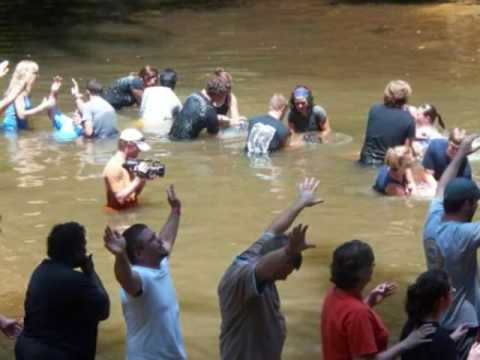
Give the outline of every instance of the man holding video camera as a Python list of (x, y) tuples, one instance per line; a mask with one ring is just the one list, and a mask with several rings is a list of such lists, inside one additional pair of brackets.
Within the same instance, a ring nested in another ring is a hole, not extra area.
[(103, 172), (103, 176), (105, 181), (107, 197), (107, 206), (114, 209), (119, 210), (125, 209), (136, 205), (138, 197), (145, 185), (147, 180), (152, 178), (149, 174), (149, 166), (147, 162), (140, 162), (134, 166), (126, 166), (129, 160), (136, 159), (139, 153), (150, 150), (150, 146), (145, 142), (143, 134), (138, 129), (128, 128), (121, 132), (118, 142), (118, 149), (114, 156), (108, 162)]

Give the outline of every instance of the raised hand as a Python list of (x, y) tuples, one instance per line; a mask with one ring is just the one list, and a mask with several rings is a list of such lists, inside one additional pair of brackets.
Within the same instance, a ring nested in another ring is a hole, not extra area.
[(9, 338), (14, 338), (18, 336), (21, 332), (23, 328), (21, 324), (17, 320), (13, 319), (10, 319), (2, 316), (0, 327), (1, 331)]
[(469, 352), (467, 360), (480, 360), (480, 344), (479, 342), (475, 342), (472, 346)]
[(7, 60), (5, 60), (0, 63), (0, 78), (5, 76), (9, 71), (9, 61)]
[(472, 134), (467, 136), (466, 136), (461, 143), (458, 151), (464, 155), (465, 156), (469, 155), (475, 152), (480, 149), (480, 145), (477, 144), (474, 148), (473, 143), (476, 139), (480, 137), (480, 135), (478, 134)]
[(53, 79), (50, 90), (53, 93), (58, 93), (61, 87), (63, 79), (61, 76), (57, 75), (53, 78)]
[(167, 199), (172, 209), (178, 209), (181, 207), (181, 203), (179, 199), (177, 198), (175, 190), (173, 185), (170, 185), (167, 189), (166, 191), (167, 195)]
[(467, 333), (469, 329), (469, 325), (467, 324), (463, 324), (459, 326), (450, 334), (450, 338), (455, 341), (459, 340), (463, 335)]
[(298, 184), (298, 200), (301, 202), (302, 206), (309, 207), (316, 205), (323, 202), (323, 200), (319, 198), (316, 198), (315, 192), (320, 182), (320, 181), (312, 177), (313, 178), (305, 178), (304, 181)]
[(378, 285), (371, 291), (366, 300), (369, 306), (373, 307), (374, 306), (382, 302), (385, 298), (390, 296), (396, 292), (397, 286), (395, 283), (389, 282), (385, 282)]
[(118, 231), (114, 230), (113, 231), (108, 225), (105, 230), (104, 237), (104, 244), (107, 250), (115, 256), (125, 254), (126, 250), (126, 243), (125, 239)]
[(307, 249), (316, 247), (315, 245), (307, 243), (306, 238), (306, 232), (308, 228), (308, 225), (302, 226), (304, 225), (300, 224), (291, 229), (293, 230), (288, 233), (288, 243), (286, 249), (287, 254), (291, 255), (298, 254), (302, 252)]
[(81, 97), (81, 95), (77, 81), (73, 78), (72, 77), (72, 81), (73, 85), (71, 89), (71, 92), (72, 96), (76, 98)]

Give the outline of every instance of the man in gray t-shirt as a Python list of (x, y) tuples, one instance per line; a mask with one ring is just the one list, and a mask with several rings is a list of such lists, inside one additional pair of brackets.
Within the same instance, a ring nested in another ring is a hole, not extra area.
[(298, 187), (299, 191), (298, 197), (292, 205), (281, 213), (272, 223), (263, 235), (243, 253), (236, 257), (223, 276), (218, 288), (221, 316), (220, 352), (222, 360), (273, 360), (280, 359), (286, 335), (285, 319), (280, 310), (280, 302), (275, 281), (286, 279), (294, 269), (299, 269), (302, 262), (302, 252), (314, 246), (307, 243), (305, 238), (307, 226), (297, 225), (287, 236), (285, 233), (302, 210), (306, 207), (313, 206), (323, 201), (315, 198), (315, 191), (319, 183), (316, 179), (312, 178), (303, 181)]
[(444, 269), (449, 275), (452, 286), (455, 290), (451, 305), (441, 321), (443, 327), (452, 330), (463, 324), (467, 324), (471, 327), (478, 327), (480, 316), (480, 280), (478, 276), (477, 250), (480, 246), (480, 223), (471, 223), (477, 208), (477, 202), (480, 198), (480, 190), (473, 181), (465, 178), (455, 178), (460, 166), (468, 154), (473, 151), (471, 145), (476, 136), (469, 136), (462, 143), (458, 152), (443, 174), (438, 185), (436, 195), (431, 204), (428, 212), (423, 235), (423, 239), (428, 269), (437, 268)]
[(78, 85), (75, 80), (72, 90), (72, 94), (75, 99), (77, 107), (81, 114), (81, 119), (80, 123), (83, 129), (83, 136), (89, 138), (98, 138), (102, 139), (112, 137), (118, 135), (116, 113), (113, 107), (105, 100), (100, 95), (103, 89), (101, 84), (94, 79), (87, 82), (87, 94), (89, 95), (89, 99), (87, 102), (83, 101), (83, 97), (79, 90)]

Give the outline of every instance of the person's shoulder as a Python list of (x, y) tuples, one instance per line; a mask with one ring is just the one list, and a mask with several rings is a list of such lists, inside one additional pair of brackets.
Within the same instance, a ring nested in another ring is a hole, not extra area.
[(103, 173), (103, 177), (107, 177), (110, 176), (115, 175), (124, 170), (122, 160), (121, 162), (115, 154), (107, 163), (104, 168)]

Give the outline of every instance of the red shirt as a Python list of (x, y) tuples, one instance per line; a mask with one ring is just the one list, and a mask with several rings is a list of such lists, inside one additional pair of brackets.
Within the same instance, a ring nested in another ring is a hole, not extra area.
[(334, 286), (328, 292), (324, 301), (321, 318), (321, 336), (324, 360), (350, 360), (356, 357), (372, 355), (385, 350), (388, 344), (388, 331), (384, 324), (378, 315), (374, 312), (372, 308), (359, 299), (348, 293)]

